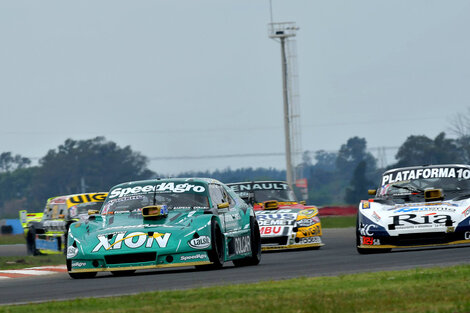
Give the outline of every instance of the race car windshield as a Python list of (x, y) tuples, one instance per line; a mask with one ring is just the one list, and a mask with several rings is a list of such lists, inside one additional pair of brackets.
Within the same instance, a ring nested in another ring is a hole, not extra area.
[(205, 195), (192, 193), (149, 193), (139, 195), (122, 197), (108, 201), (103, 207), (101, 214), (107, 214), (113, 212), (131, 212), (140, 211), (143, 207), (151, 205), (167, 205), (169, 210), (182, 209), (209, 209), (209, 204), (208, 199)]
[(291, 190), (255, 190), (254, 192), (255, 202), (259, 203), (271, 200), (276, 200), (282, 202), (296, 202), (294, 194)]
[(89, 209), (90, 210), (98, 211), (100, 210), (103, 203), (104, 202), (84, 202), (86, 203), (81, 203), (71, 207), (69, 208), (70, 216), (71, 218), (75, 218), (83, 214), (88, 214)]
[(379, 189), (377, 194), (384, 197), (391, 196), (401, 196), (399, 195), (409, 194), (417, 196), (423, 196), (425, 189), (442, 189), (447, 198), (453, 198), (457, 194), (470, 191), (470, 180), (464, 179), (443, 177), (441, 178), (434, 178), (410, 180), (385, 185), (380, 188)]

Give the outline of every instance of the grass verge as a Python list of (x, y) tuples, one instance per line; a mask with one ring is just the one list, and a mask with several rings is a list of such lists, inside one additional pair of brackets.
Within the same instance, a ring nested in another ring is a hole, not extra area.
[(24, 234), (16, 234), (12, 235), (8, 234), (9, 235), (4, 234), (6, 235), (0, 235), (0, 245), (19, 244), (24, 244), (26, 243)]
[(42, 266), (55, 265), (65, 265), (65, 255), (61, 254), (55, 254), (51, 255), (27, 256), (14, 256), (0, 257), (0, 269), (3, 270), (16, 269), (20, 269), (30, 267)]
[(431, 268), (400, 271), (345, 275), (333, 277), (302, 278), (280, 281), (273, 281), (251, 284), (232, 285), (176, 291), (149, 292), (135, 295), (104, 298), (93, 298), (28, 305), (6, 306), (0, 307), (0, 312), (90, 312), (88, 311), (113, 313), (128, 312), (197, 312), (248, 312), (252, 313), (263, 312), (277, 313), (296, 312), (422, 312), (470, 312), (470, 265), (463, 265), (444, 268)]
[(332, 216), (320, 217), (322, 228), (340, 228), (355, 227), (356, 225), (356, 217), (355, 215), (353, 216)]

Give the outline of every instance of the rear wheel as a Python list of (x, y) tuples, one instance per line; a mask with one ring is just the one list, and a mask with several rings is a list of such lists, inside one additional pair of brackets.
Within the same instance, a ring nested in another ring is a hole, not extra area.
[(27, 254), (30, 255), (38, 255), (42, 254), (36, 249), (36, 241), (35, 243), (36, 232), (34, 227), (30, 227), (28, 231), (28, 233), (26, 237), (26, 242)]
[(224, 262), (224, 242), (222, 233), (218, 222), (214, 218), (211, 223), (211, 233), (212, 249), (208, 252), (209, 260), (213, 263), (209, 265), (204, 265), (196, 266), (197, 269), (204, 270), (218, 269), (222, 267)]
[(251, 232), (250, 236), (251, 250), (251, 256), (242, 259), (234, 260), (233, 259), (233, 263), (236, 267), (240, 266), (259, 265), (261, 258), (261, 243), (259, 226), (257, 221), (255, 217), (250, 217), (250, 226)]

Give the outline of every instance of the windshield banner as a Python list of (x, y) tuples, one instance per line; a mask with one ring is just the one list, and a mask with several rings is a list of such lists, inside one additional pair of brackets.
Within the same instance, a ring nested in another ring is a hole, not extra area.
[(392, 184), (398, 182), (410, 180), (422, 179), (437, 178), (451, 178), (466, 179), (470, 179), (470, 169), (466, 168), (458, 167), (437, 167), (433, 168), (424, 168), (404, 170), (399, 171), (389, 172), (383, 175), (382, 180), (382, 186), (388, 184)]

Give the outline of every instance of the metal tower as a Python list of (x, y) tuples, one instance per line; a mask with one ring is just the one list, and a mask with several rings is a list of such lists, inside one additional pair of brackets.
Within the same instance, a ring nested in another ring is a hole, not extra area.
[(294, 22), (283, 22), (281, 23), (269, 23), (268, 26), (269, 37), (274, 40), (280, 42), (281, 48), (282, 77), (283, 93), (284, 117), (285, 143), (286, 165), (286, 180), (292, 187), (295, 181), (303, 177), (301, 165), (302, 159), (301, 131), (300, 124), (300, 114), (298, 84), (297, 55), (295, 35), (298, 28)]

